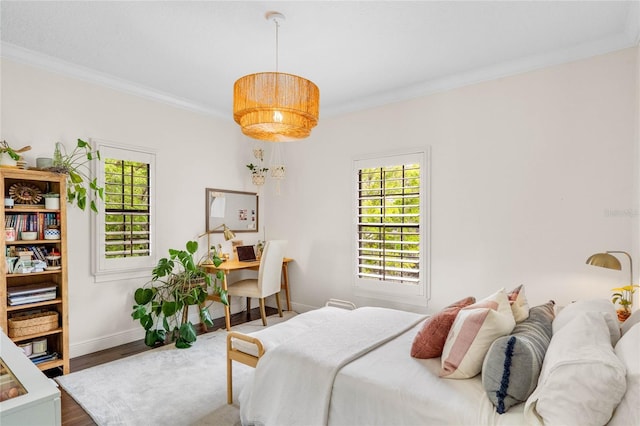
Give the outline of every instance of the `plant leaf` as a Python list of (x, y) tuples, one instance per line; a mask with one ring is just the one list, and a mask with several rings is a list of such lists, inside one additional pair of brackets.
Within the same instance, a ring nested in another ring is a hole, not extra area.
[(142, 288), (138, 288), (135, 292), (134, 295), (134, 299), (138, 305), (145, 305), (150, 302), (153, 296), (153, 292), (151, 289), (147, 288), (146, 289)]

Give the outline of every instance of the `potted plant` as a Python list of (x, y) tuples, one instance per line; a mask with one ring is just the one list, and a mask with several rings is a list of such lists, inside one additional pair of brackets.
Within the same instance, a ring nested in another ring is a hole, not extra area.
[(624, 322), (631, 314), (631, 308), (633, 301), (634, 290), (640, 286), (631, 284), (629, 285), (612, 289), (613, 293), (611, 297), (612, 303), (621, 305), (617, 312), (619, 322)]
[(3, 140), (0, 144), (0, 165), (9, 166), (17, 166), (17, 160), (19, 160), (20, 156), (16, 151), (11, 148), (6, 141)]
[[(189, 240), (186, 244), (186, 250), (169, 249), (169, 257), (160, 259), (152, 272), (151, 280), (136, 290), (134, 295), (135, 303), (132, 314), (133, 319), (139, 320), (141, 325), (145, 330), (145, 345), (152, 347), (167, 340), (175, 342), (177, 348), (189, 348), (196, 340), (196, 331), (194, 325), (187, 318), (187, 306), (199, 304), (199, 312), (202, 323), (209, 327), (214, 325), (208, 310), (208, 306), (203, 305), (210, 289), (218, 296), (223, 304), (228, 305), (227, 292), (221, 289), (217, 284), (217, 279), (223, 279), (223, 273), (219, 270), (215, 280), (198, 265), (193, 256), (198, 248), (198, 242)], [(223, 262), (215, 253), (212, 259), (216, 267)]]
[(265, 173), (270, 169), (263, 167), (258, 166), (251, 163), (246, 165), (247, 168), (251, 171), (252, 177), (252, 182), (256, 185), (261, 185), (265, 183)]
[(93, 173), (90, 165), (93, 160), (100, 160), (100, 152), (92, 148), (90, 144), (78, 138), (75, 148), (69, 154), (60, 142), (56, 142), (53, 160), (53, 165), (49, 170), (54, 172), (67, 174), (67, 199), (68, 203), (77, 205), (80, 209), (85, 210), (87, 203), (87, 195), (90, 190), (93, 194), (93, 198), (90, 202), (90, 207), (94, 212), (98, 212), (96, 201), (97, 198), (104, 199), (104, 188), (97, 186), (97, 177), (92, 177)]

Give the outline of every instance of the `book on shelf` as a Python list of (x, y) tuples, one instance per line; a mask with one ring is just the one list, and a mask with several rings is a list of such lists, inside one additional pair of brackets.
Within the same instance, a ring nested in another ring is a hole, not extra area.
[(57, 296), (57, 284), (50, 282), (46, 282), (44, 283), (37, 283), (11, 287), (7, 288), (8, 304), (12, 306), (20, 305), (24, 304), (41, 302), (55, 299)]
[(42, 282), (40, 283), (35, 283), (23, 285), (16, 286), (12, 286), (7, 288), (7, 295), (11, 297), (14, 296), (27, 296), (36, 294), (44, 292), (57, 291), (57, 284), (50, 282)]
[(49, 353), (46, 352), (38, 354), (34, 354), (29, 357), (33, 363), (37, 365), (41, 363), (58, 359), (58, 353), (56, 352)]
[(8, 301), (9, 306), (13, 306), (31, 303), (36, 303), (56, 299), (56, 290), (49, 292), (38, 293), (33, 295), (27, 296), (9, 296)]

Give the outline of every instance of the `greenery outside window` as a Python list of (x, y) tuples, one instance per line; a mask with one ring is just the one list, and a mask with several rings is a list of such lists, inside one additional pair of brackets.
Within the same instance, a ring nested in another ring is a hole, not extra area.
[(428, 265), (426, 261), (428, 248), (427, 181), (426, 177), (428, 173), (426, 152), (411, 152), (385, 155), (377, 157), (355, 159), (354, 165), (355, 201), (354, 205), (355, 229), (355, 267), (354, 282), (357, 292), (369, 297), (379, 297), (404, 303), (425, 305), (428, 295)]
[(105, 200), (105, 256), (108, 259), (143, 256), (150, 256), (150, 202), (149, 195), (150, 165), (144, 162), (130, 161), (120, 159), (104, 158)]
[(125, 278), (146, 277), (155, 265), (154, 252), (155, 224), (155, 153), (145, 148), (122, 146), (111, 143), (95, 143), (104, 161), (99, 163), (97, 172), (98, 184), (105, 188), (104, 200), (99, 207), (99, 212), (94, 219), (93, 270), (97, 281), (106, 281)]

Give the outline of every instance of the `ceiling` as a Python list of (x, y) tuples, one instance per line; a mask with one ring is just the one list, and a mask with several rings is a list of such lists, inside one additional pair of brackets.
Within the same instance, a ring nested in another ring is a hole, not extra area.
[(265, 19), (265, 11), (276, 10), (287, 16), (279, 30), (279, 71), (297, 74), (316, 82), (321, 92), (320, 118), (425, 95), (435, 92), (638, 45), (640, 38), (640, 1), (408, 1), (320, 1), (4, 1), (0, 1), (2, 56), (190, 109), (231, 119), (233, 82), (241, 76), (252, 73), (275, 70), (275, 24)]

